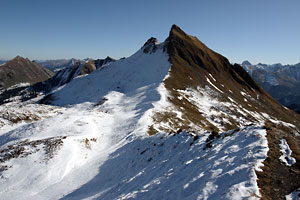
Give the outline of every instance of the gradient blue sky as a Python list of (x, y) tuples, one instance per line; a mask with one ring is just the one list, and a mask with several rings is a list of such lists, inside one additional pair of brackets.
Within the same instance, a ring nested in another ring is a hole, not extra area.
[(278, 63), (291, 64), (300, 62), (300, 0), (190, 0), (186, 1), (178, 0), (154, 0), (150, 1), (142, 0), (79, 0), (0, 0), (0, 59), (10, 59), (18, 55), (32, 59), (77, 58), (102, 58), (109, 56), (116, 58), (128, 57), (140, 48), (149, 37), (153, 36), (162, 41), (166, 39), (172, 24), (176, 24), (189, 34), (197, 37), (210, 48), (224, 55), (232, 62), (240, 62), (246, 59), (253, 63), (261, 62), (266, 63)]

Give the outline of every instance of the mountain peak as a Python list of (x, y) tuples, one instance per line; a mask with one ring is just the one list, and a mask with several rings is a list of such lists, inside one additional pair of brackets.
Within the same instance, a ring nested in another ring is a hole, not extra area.
[(170, 41), (174, 39), (180, 39), (178, 38), (184, 39), (191, 38), (191, 36), (190, 36), (184, 32), (181, 28), (174, 24), (175, 25), (172, 25), (169, 35), (169, 38), (168, 38)]
[(175, 24), (173, 24), (170, 31), (170, 35), (172, 33), (181, 33), (186, 35), (186, 34), (180, 27)]
[(150, 54), (156, 51), (157, 47), (157, 46), (159, 43), (159, 42), (156, 38), (152, 37), (151, 38), (147, 40), (147, 41), (143, 46), (142, 48), (144, 53), (150, 53)]
[[(193, 78), (193, 83), (187, 80), (182, 80), (188, 85), (194, 85), (195, 87), (199, 85), (205, 85), (206, 76), (207, 77), (211, 75), (216, 79), (218, 79), (223, 82), (228, 82), (228, 78), (233, 79), (240, 84), (244, 85), (250, 89), (261, 91), (261, 88), (253, 80), (241, 66), (237, 65), (231, 65), (228, 59), (214, 51), (209, 48), (197, 38), (193, 36), (188, 35), (177, 26), (173, 25), (170, 32), (169, 38), (168, 51), (170, 58), (171, 63), (179, 68), (179, 70), (188, 74), (190, 70), (197, 72), (202, 71), (198, 76)], [(182, 82), (178, 82), (178, 86), (183, 83)]]
[(11, 60), (12, 61), (25, 60), (26, 60), (26, 59), (18, 55), (16, 57)]
[(168, 39), (168, 52), (171, 59), (175, 59), (176, 61), (181, 63), (179, 66), (201, 67), (210, 73), (215, 74), (215, 72), (220, 71), (224, 68), (224, 63), (226, 63), (226, 68), (230, 65), (228, 60), (226, 58), (210, 49), (203, 43), (195, 37), (187, 34), (177, 26), (173, 25), (170, 32)]
[(0, 88), (8, 88), (14, 85), (21, 83), (28, 83), (32, 84), (43, 81), (53, 76), (53, 72), (47, 69), (35, 62), (31, 62), (28, 58), (24, 58), (20, 56), (16, 56), (16, 57), (2, 65), (2, 69), (3, 73), (0, 74)]
[(248, 60), (244, 60), (246, 61), (243, 61), (241, 65), (243, 66), (252, 65)]

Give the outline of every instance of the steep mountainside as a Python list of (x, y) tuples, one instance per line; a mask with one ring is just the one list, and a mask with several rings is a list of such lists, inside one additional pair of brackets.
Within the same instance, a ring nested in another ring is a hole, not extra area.
[[(172, 65), (168, 78), (164, 81), (165, 85), (170, 95), (169, 99), (175, 107), (171, 109), (171, 112), (166, 112), (164, 117), (159, 111), (159, 119), (164, 118), (166, 119), (165, 123), (169, 124), (171, 128), (175, 128), (188, 129), (189, 124), (196, 125), (207, 130), (225, 131), (240, 125), (245, 125), (242, 121), (256, 123), (263, 119), (267, 120), (267, 116), (288, 122), (293, 124), (299, 126), (299, 118), (295, 114), (284, 108), (272, 98), (244, 71), (242, 67), (236, 64), (232, 66), (226, 58), (214, 52), (208, 48), (196, 38), (186, 34), (175, 25), (171, 31), (168, 40), (168, 49), (169, 59)], [(170, 116), (173, 116), (174, 110), (181, 111), (185, 111), (179, 118), (172, 117), (173, 122), (170, 123)], [(202, 101), (207, 105), (201, 105)], [(205, 106), (208, 106), (208, 110), (206, 110)]]
[(21, 83), (26, 83), (33, 84), (39, 82), (44, 81), (48, 79), (54, 75), (54, 73), (38, 64), (27, 59), (25, 59), (19, 56), (17, 56), (17, 57), (11, 60), (0, 66), (0, 88), (5, 89), (11, 86)]
[[(300, 103), (300, 63), (293, 65), (286, 65), (276, 64), (270, 65), (262, 64), (252, 65), (250, 62), (246, 61), (242, 63), (243, 68), (273, 97), (277, 100), (282, 104), (292, 109), (300, 106), (299, 101)], [(298, 109), (293, 109), (296, 111)]]
[[(151, 38), (133, 56), (97, 67), (96, 61), (88, 63), (87, 69), (95, 70), (91, 73), (78, 76), (65, 83), (33, 98), (22, 101), (22, 96), (0, 106), (0, 196), (5, 199), (175, 199), (283, 199), (297, 195), (297, 190), (300, 186), (300, 160), (299, 133), (300, 119), (298, 115), (280, 105), (255, 82), (240, 65), (231, 65), (225, 57), (211, 50), (196, 38), (185, 33), (174, 24), (168, 38), (161, 44), (155, 38)], [(78, 64), (76, 72), (81, 71), (84, 64)]]

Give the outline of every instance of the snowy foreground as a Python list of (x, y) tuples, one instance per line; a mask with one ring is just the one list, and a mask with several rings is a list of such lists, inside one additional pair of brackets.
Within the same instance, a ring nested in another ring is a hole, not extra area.
[[(32, 141), (50, 137), (66, 136), (62, 145), (55, 150), (53, 158), (49, 159), (42, 144), (35, 147), (29, 145), (25, 147), (30, 154), (21, 158), (15, 158), (5, 162), (10, 168), (1, 174), (0, 195), (2, 199), (95, 199), (125, 199), (135, 197), (141, 199), (196, 199), (239, 199), (243, 197), (255, 197), (259, 194), (256, 182), (255, 170), (265, 158), (268, 150), (264, 129), (254, 126), (250, 126), (232, 134), (224, 133), (213, 141), (211, 149), (206, 147), (206, 141), (209, 136), (208, 132), (201, 134), (197, 141), (191, 134), (185, 133), (170, 135), (162, 133), (151, 136), (147, 136), (138, 129), (135, 109), (125, 104), (137, 99), (128, 99), (120, 93), (112, 93), (110, 102), (100, 108), (92, 109), (90, 105), (86, 104), (62, 110), (54, 117), (27, 124), (1, 135), (1, 141), (10, 141), (12, 139), (28, 139)], [(8, 142), (4, 146), (14, 143)]]
[(218, 137), (211, 138), (211, 132), (188, 133), (184, 131), (178, 134), (159, 133), (151, 137), (146, 133), (152, 122), (152, 110), (158, 111), (167, 106), (165, 90), (162, 81), (167, 77), (170, 66), (167, 55), (159, 48), (155, 54), (144, 54), (140, 51), (131, 57), (114, 63), (87, 76), (80, 77), (55, 91), (53, 101), (54, 106), (39, 105), (32, 102), (7, 104), (0, 107), (3, 114), (0, 119), (0, 199), (27, 199), (128, 199), (132, 198), (143, 199), (240, 199), (244, 198), (255, 199), (259, 198), (259, 190), (257, 186), (255, 170), (260, 170), (261, 163), (266, 158), (268, 149), (265, 129), (258, 125), (243, 126), (239, 129), (221, 133)]

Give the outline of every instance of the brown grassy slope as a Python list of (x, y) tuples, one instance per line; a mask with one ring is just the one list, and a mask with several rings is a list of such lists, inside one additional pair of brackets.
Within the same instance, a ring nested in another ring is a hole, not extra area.
[(4, 88), (4, 89), (16, 84), (21, 83), (28, 83), (33, 84), (39, 82), (44, 81), (50, 78), (54, 75), (54, 73), (35, 62), (31, 62), (30, 60), (17, 56), (17, 57), (9, 61), (0, 67), (0, 88)]
[[(282, 200), (286, 198), (284, 197), (300, 187), (300, 153), (299, 138), (291, 137), (289, 128), (277, 126), (269, 122), (266, 123), (268, 145), (269, 147), (268, 156), (263, 163), (262, 172), (255, 171), (258, 178), (257, 182), (263, 199), (269, 200), (274, 199)], [(296, 163), (291, 166), (287, 166), (278, 159), (282, 154), (279, 147), (280, 141), (282, 138), (286, 139), (289, 145), (293, 152), (292, 156), (296, 159)]]
[[(226, 58), (208, 48), (196, 38), (186, 34), (178, 27), (174, 25), (171, 29), (167, 47), (169, 56), (169, 60), (172, 64), (169, 78), (165, 80), (165, 85), (172, 97), (169, 99), (177, 108), (184, 107), (183, 118), (188, 122), (192, 121), (193, 123), (209, 130), (217, 128), (211, 125), (207, 126), (206, 120), (198, 110), (190, 103), (184, 100), (180, 101), (175, 97), (179, 95), (177, 89), (196, 88), (199, 86), (203, 88), (208, 84), (206, 79), (209, 78), (213, 82), (208, 75), (210, 74), (216, 79), (215, 86), (224, 92), (217, 98), (224, 102), (228, 101), (227, 97), (234, 99), (240, 106), (254, 112), (261, 113), (265, 113), (274, 118), (293, 124), (297, 128), (288, 127), (270, 122), (268, 122), (268, 141), (270, 150), (268, 153), (268, 157), (264, 162), (263, 172), (257, 172), (259, 180), (258, 184), (261, 189), (262, 199), (281, 199), (295, 189), (300, 187), (300, 159), (300, 138), (295, 133), (299, 132), (300, 124), (300, 120), (299, 115), (283, 107), (276, 101), (261, 87), (238, 65), (231, 65)], [(281, 138), (286, 138), (293, 152), (293, 156), (298, 160), (295, 165), (288, 167), (279, 161), (280, 154), (279, 150), (279, 146)], [(244, 96), (241, 95), (241, 90), (250, 96), (247, 102), (244, 101)], [(239, 124), (233, 122), (226, 128), (231, 129)], [(161, 119), (166, 120), (170, 117), (166, 114)], [(252, 115), (248, 118), (255, 123), (255, 119), (251, 119)], [(240, 113), (232, 113), (238, 117)]]
[[(209, 84), (206, 79), (208, 78), (214, 83), (216, 87), (224, 92), (217, 97), (220, 101), (225, 102), (229, 101), (227, 97), (234, 99), (240, 106), (250, 111), (254, 111), (260, 113), (262, 112), (280, 120), (291, 123), (300, 128), (300, 117), (295, 113), (284, 108), (276, 101), (261, 87), (251, 78), (245, 70), (237, 64), (231, 65), (227, 59), (221, 55), (213, 51), (207, 47), (195, 37), (188, 35), (174, 24), (167, 40), (167, 49), (169, 56), (169, 60), (171, 64), (170, 76), (164, 82), (167, 89), (172, 96), (169, 100), (179, 109), (181, 106), (183, 114), (183, 120), (171, 117), (169, 113), (159, 113), (154, 117), (154, 121), (174, 121), (173, 125), (175, 130), (179, 128), (184, 129), (189, 129), (190, 122), (203, 128), (209, 130), (217, 130), (217, 128), (208, 122), (194, 105), (184, 99), (180, 100), (176, 97), (180, 95), (178, 89), (183, 90), (190, 88), (204, 87)], [(231, 123), (225, 124), (227, 130), (235, 128), (239, 124), (235, 120), (231, 119)], [(248, 103), (244, 101), (244, 96), (240, 95), (242, 90), (249, 95)], [(240, 117), (241, 113), (234, 112), (229, 114)], [(256, 119), (249, 115), (249, 119), (255, 123)], [(209, 75), (210, 74), (216, 79), (215, 83)], [(154, 133), (156, 130), (151, 129), (150, 133)]]

